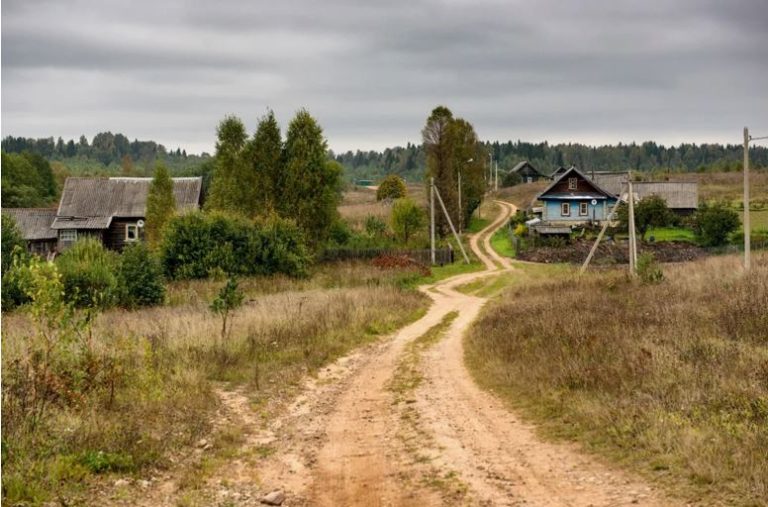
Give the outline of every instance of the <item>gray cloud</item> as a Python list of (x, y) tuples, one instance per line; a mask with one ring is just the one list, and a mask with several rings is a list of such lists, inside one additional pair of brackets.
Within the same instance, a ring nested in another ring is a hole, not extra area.
[(484, 139), (513, 139), (608, 143), (652, 139), (662, 142), (738, 142), (742, 125), (768, 130), (768, 15), (763, 0), (649, 2), (619, 1), (541, 2), (402, 0), (378, 3), (349, 0), (261, 2), (240, 1), (200, 2), (177, 0), (152, 2), (8, 0), (2, 3), (2, 135), (78, 137), (107, 129), (196, 151), (213, 149), (215, 126), (226, 113), (238, 114), (251, 127), (271, 107), (285, 125), (296, 109), (306, 107), (319, 119), (334, 150), (367, 149), (418, 141), (422, 124), (432, 107), (443, 103), (474, 124)]

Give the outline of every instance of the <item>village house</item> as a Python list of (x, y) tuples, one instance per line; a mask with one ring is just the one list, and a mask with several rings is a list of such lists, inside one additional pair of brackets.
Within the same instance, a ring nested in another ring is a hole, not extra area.
[[(576, 167), (571, 167), (536, 197), (543, 203), (543, 207), (541, 220), (546, 224), (555, 224), (560, 227), (589, 223), (599, 223), (607, 219), (612, 209), (618, 201), (618, 196), (608, 192), (582, 173)], [(546, 232), (539, 226), (540, 232)]]
[[(666, 181), (658, 182), (639, 181), (633, 183), (633, 192), (636, 202), (655, 194), (664, 200), (671, 211), (681, 216), (687, 216), (693, 214), (698, 208), (698, 182), (670, 182)], [(623, 202), (628, 199), (628, 190), (627, 183), (630, 176), (630, 172), (595, 172), (586, 174), (602, 188), (620, 197)]]
[[(152, 178), (135, 178), (121, 177), (101, 178), (71, 177), (65, 181), (59, 206), (51, 227), (57, 234), (59, 252), (67, 248), (80, 238), (91, 237), (99, 239), (108, 248), (121, 251), (126, 244), (139, 240), (144, 236), (142, 231), (146, 214), (146, 204)], [(173, 178), (173, 191), (178, 212), (183, 212), (198, 209), (200, 205), (202, 185), (202, 177)]]
[(4, 208), (2, 213), (13, 218), (23, 238), (27, 244), (27, 248), (30, 253), (36, 254), (47, 258), (52, 256), (56, 251), (58, 236), (56, 231), (51, 228), (57, 212), (56, 208)]
[(511, 173), (519, 174), (523, 183), (530, 183), (548, 178), (547, 176), (540, 172), (531, 164), (527, 161), (521, 161), (511, 169)]

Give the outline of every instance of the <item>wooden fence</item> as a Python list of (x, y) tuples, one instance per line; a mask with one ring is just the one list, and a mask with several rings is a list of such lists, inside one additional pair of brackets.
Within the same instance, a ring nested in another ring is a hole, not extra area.
[[(383, 255), (394, 256), (407, 256), (424, 265), (429, 266), (431, 263), (431, 253), (430, 249), (396, 249), (376, 248), (362, 249), (341, 248), (337, 249), (326, 249), (321, 256), (322, 261), (336, 261), (362, 259), (372, 259)], [(437, 265), (453, 264), (454, 260), (454, 251), (450, 248), (441, 248), (435, 250), (435, 259)]]

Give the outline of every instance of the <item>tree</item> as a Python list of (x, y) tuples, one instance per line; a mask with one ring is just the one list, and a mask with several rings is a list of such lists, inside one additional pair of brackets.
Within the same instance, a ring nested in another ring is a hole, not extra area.
[(341, 198), (341, 177), (342, 169), (339, 163), (327, 159), (327, 145), (320, 126), (306, 110), (300, 110), (289, 124), (283, 155), (285, 165), (283, 187), (277, 206), (279, 212), (282, 216), (294, 218), (297, 224), (304, 232), (308, 240), (316, 247), (328, 237), (331, 226), (338, 215), (337, 207)]
[(696, 215), (695, 224), (696, 222), (695, 231), (703, 243), (708, 246), (719, 246), (727, 243), (729, 235), (738, 229), (740, 222), (739, 216), (737, 212), (731, 209), (724, 203), (718, 203), (713, 205), (703, 204)]
[(220, 290), (217, 296), (211, 303), (209, 307), (212, 312), (221, 316), (222, 320), (221, 337), (222, 346), (228, 333), (228, 322), (230, 322), (229, 331), (231, 331), (231, 317), (234, 311), (242, 305), (244, 298), (244, 294), (239, 290), (237, 278), (233, 277), (229, 277), (224, 285)]
[(2, 258), (0, 267), (3, 275), (5, 274), (12, 264), (13, 258), (16, 253), (26, 254), (26, 242), (18, 228), (14, 219), (10, 216), (3, 213), (1, 218), (2, 232), (1, 236), (2, 250)]
[(251, 190), (251, 194), (248, 198), (249, 212), (250, 216), (265, 215), (276, 209), (284, 189), (282, 155), (282, 142), (280, 128), (275, 118), (274, 114), (271, 110), (260, 121), (253, 139), (249, 144), (248, 151), (250, 162), (248, 184)]
[(158, 246), (160, 242), (164, 228), (174, 214), (176, 209), (176, 203), (173, 191), (173, 181), (166, 167), (163, 163), (158, 163), (156, 166), (154, 177), (150, 185), (147, 201), (146, 228), (146, 239), (151, 248)]
[(165, 294), (165, 290), (162, 273), (162, 267), (158, 259), (151, 253), (146, 244), (139, 242), (126, 246), (122, 253), (117, 268), (117, 280), (119, 304), (124, 307), (132, 308), (162, 304)]
[[(454, 179), (454, 138), (451, 131), (453, 117), (451, 111), (443, 106), (438, 106), (431, 113), (422, 132), (423, 143), (427, 156), (426, 160), (427, 164), (426, 170), (427, 182), (432, 177), (449, 214), (454, 218), (458, 218), (457, 193), (457, 185)], [(442, 236), (448, 233), (448, 224), (442, 213), (436, 213), (436, 228)]]
[(244, 183), (245, 176), (243, 152), (245, 148), (247, 136), (245, 128), (241, 120), (234, 116), (227, 116), (220, 124), (217, 130), (216, 163), (207, 205), (209, 209), (242, 213), (246, 211), (242, 209), (246, 190)]
[[(472, 125), (464, 119), (454, 118), (450, 110), (442, 105), (433, 110), (422, 132), (427, 168), (427, 178), (432, 177), (448, 212), (456, 227), (461, 220), (466, 224), (479, 203), (485, 190), (485, 183), (483, 165), (485, 158), (485, 151), (476, 134)], [(436, 226), (442, 236), (448, 233), (448, 225), (442, 213), (437, 213), (436, 218)], [(459, 173), (461, 175), (462, 185), (461, 208), (459, 210), (458, 185)]]
[(58, 188), (50, 164), (42, 156), (28, 152), (22, 154), (2, 153), (2, 202), (4, 207), (34, 207), (47, 205), (54, 201), (58, 192)]
[(406, 197), (407, 193), (407, 188), (403, 179), (396, 175), (392, 174), (384, 178), (384, 179), (380, 184), (377, 190), (376, 197), (377, 201), (388, 199), (398, 199)]
[[(635, 203), (634, 209), (635, 213), (635, 225), (641, 239), (642, 240), (649, 229), (653, 227), (665, 227), (675, 225), (676, 217), (667, 205), (666, 200), (656, 195), (651, 195)], [(628, 228), (629, 221), (628, 206), (622, 203), (617, 212), (620, 223), (623, 228)]]
[(393, 231), (402, 239), (403, 243), (407, 245), (409, 241), (417, 230), (423, 226), (425, 219), (423, 210), (418, 207), (410, 198), (402, 198), (394, 202), (391, 219)]

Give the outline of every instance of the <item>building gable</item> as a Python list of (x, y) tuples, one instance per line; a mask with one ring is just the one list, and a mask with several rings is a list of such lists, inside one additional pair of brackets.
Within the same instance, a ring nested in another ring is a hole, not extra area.
[(616, 200), (615, 196), (603, 189), (596, 183), (591, 180), (574, 167), (567, 170), (536, 198), (540, 200), (556, 200), (602, 199)]

